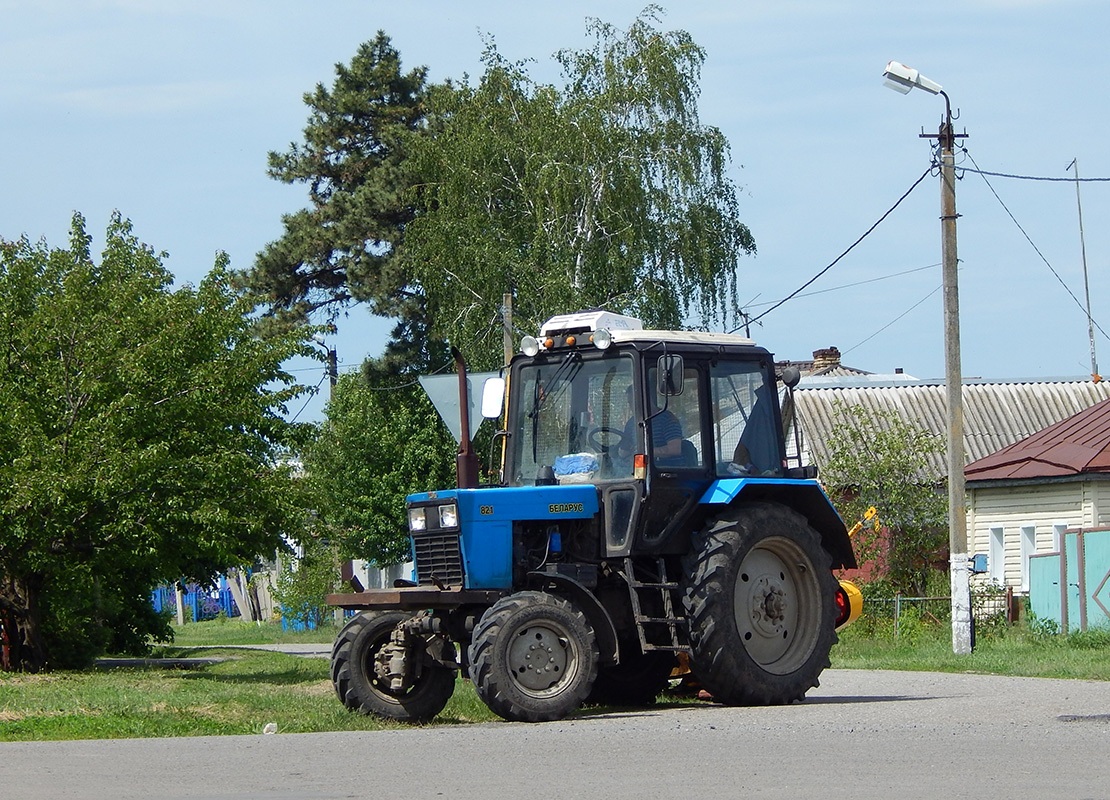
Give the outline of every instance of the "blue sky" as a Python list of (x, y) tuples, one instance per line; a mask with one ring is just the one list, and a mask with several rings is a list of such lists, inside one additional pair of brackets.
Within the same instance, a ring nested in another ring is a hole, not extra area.
[[(166, 264), (179, 281), (199, 281), (222, 249), (240, 269), (281, 232), (280, 216), (306, 203), (304, 187), (280, 185), (265, 175), (266, 154), (298, 140), (308, 114), (301, 98), (380, 29), (391, 36), (407, 67), (427, 65), (432, 81), (480, 74), (484, 33), (511, 59), (534, 58), (533, 75), (556, 82), (553, 51), (584, 45), (587, 16), (624, 26), (633, 20), (645, 2), (529, 4), (514, 2), (219, 0), (38, 0), (34, 3), (0, 1), (0, 237), (41, 239), (62, 247), (73, 210), (83, 213), (93, 234), (102, 232), (114, 208), (133, 221), (138, 238), (169, 254)], [(733, 178), (742, 188), (741, 213), (756, 238), (759, 253), (740, 265), (741, 298), (757, 316), (822, 270), (891, 207), (929, 165), (930, 145), (919, 133), (935, 132), (944, 108), (942, 99), (917, 91), (903, 96), (882, 87), (881, 72), (889, 59), (903, 61), (944, 86), (959, 114), (955, 127), (968, 133), (960, 165), (1015, 175), (1068, 179), (1073, 158), (1085, 178), (1110, 177), (1110, 110), (1103, 81), (1110, 72), (1110, 4), (1093, 0), (972, 0), (903, 4), (842, 0), (686, 0), (664, 6), (663, 26), (687, 30), (707, 51), (700, 103), (702, 122), (720, 127), (733, 145)], [(957, 185), (963, 370), (968, 377), (1009, 378), (1084, 375), (1091, 371), (1086, 316), (1061, 282), (1083, 303), (1083, 277), (1074, 183), (988, 177), (966, 172)], [(871, 371), (943, 375), (939, 179), (929, 176), (873, 234), (798, 298), (767, 314), (751, 335), (781, 358), (803, 359), (820, 347), (838, 346), (847, 364)], [(1110, 332), (1110, 182), (1090, 181), (1080, 187), (1093, 317)], [(365, 356), (380, 354), (389, 326), (355, 307), (334, 339), (342, 369), (355, 369)], [(1096, 330), (1096, 347), (1110, 374), (1110, 341)], [(310, 364), (298, 375), (310, 385), (322, 379), (322, 366)], [(320, 397), (307, 406), (301, 419), (320, 418)]]

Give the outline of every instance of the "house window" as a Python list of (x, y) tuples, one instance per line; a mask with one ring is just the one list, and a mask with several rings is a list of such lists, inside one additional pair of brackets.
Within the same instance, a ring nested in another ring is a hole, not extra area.
[(1021, 527), (1020, 552), (1021, 575), (1020, 591), (1025, 592), (1029, 592), (1029, 559), (1036, 551), (1036, 528), (1032, 525), (1026, 525)]
[(1064, 522), (1058, 522), (1053, 524), (1052, 528), (1053, 534), (1053, 551), (1057, 553), (1063, 552), (1062, 551), (1064, 539), (1064, 534), (1068, 527), (1068, 523)]
[(990, 527), (988, 559), (989, 576), (992, 581), (1001, 585), (1005, 583), (1005, 564), (1004, 531), (1003, 527)]

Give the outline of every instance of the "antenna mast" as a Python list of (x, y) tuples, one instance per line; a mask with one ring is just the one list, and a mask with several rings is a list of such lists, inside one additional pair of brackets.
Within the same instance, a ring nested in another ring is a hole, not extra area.
[(1091, 313), (1088, 273), (1086, 256), (1081, 203), (1080, 196), (1080, 182), (1077, 161), (1076, 157), (1065, 169), (1074, 169), (1078, 216), (1085, 295), (1090, 347), (1092, 380), (1097, 383), (1101, 380), (1097, 365), (1093, 319)]

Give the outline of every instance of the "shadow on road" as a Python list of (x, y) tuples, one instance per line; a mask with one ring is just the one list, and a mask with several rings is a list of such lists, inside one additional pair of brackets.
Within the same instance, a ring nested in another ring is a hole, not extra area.
[(862, 695), (846, 695), (844, 696), (826, 696), (807, 698), (800, 705), (837, 704), (854, 704), (921, 701), (928, 701), (942, 699), (947, 697), (936, 695), (919, 696), (887, 695), (866, 696)]

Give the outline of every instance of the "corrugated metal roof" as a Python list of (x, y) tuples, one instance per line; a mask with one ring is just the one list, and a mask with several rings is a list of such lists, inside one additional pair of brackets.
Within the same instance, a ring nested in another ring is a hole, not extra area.
[(965, 472), (967, 480), (1014, 480), (1071, 476), (1083, 474), (1110, 472), (1110, 400), (1105, 400), (1007, 447), (969, 464)]
[[(962, 396), (964, 409), (965, 453), (967, 462), (976, 461), (1094, 405), (1110, 398), (1110, 382), (1094, 383), (1088, 378), (1044, 378), (1002, 381), (971, 379), (964, 381)], [(942, 437), (947, 436), (945, 387), (942, 380), (916, 380), (900, 376), (876, 376), (850, 378), (804, 378), (795, 391), (799, 419), (804, 439), (803, 449), (814, 463), (822, 466), (828, 459), (827, 445), (838, 420), (837, 403), (860, 406), (873, 411), (889, 411)], [(931, 465), (938, 478), (947, 473), (945, 457), (942, 452)]]
[(788, 360), (786, 361), (779, 361), (775, 363), (776, 371), (780, 374), (786, 367), (796, 367), (803, 376), (830, 376), (841, 377), (870, 376), (871, 372), (837, 363), (819, 368), (814, 360)]

